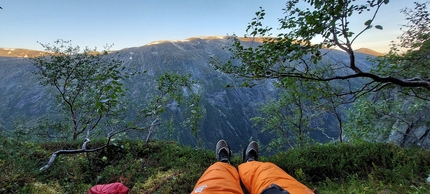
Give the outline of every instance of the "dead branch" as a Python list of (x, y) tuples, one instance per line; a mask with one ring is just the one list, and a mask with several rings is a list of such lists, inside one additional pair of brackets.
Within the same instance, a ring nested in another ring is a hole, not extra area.
[(115, 132), (110, 132), (108, 135), (108, 139), (105, 145), (102, 146), (97, 148), (91, 149), (87, 149), (88, 142), (89, 144), (91, 140), (89, 138), (89, 133), (87, 133), (87, 138), (86, 136), (84, 143), (83, 141), (82, 147), (81, 149), (71, 150), (59, 150), (55, 152), (51, 155), (50, 159), (46, 165), (39, 169), (39, 171), (43, 171), (50, 167), (53, 163), (58, 155), (65, 154), (73, 154), (89, 152), (94, 152), (102, 150), (108, 146), (110, 142), (112, 137), (119, 133), (123, 132), (126, 130), (123, 130)]
[(155, 130), (155, 126), (157, 126), (157, 123), (159, 119), (157, 116), (152, 122), (150, 126), (149, 132), (146, 139), (146, 143), (148, 143), (150, 139), (152, 134)]

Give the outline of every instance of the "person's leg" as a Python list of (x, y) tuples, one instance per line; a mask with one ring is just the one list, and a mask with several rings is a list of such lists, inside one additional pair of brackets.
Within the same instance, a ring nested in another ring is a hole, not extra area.
[[(251, 142), (248, 146), (244, 153), (244, 162), (239, 167), (239, 175), (244, 185), (251, 194), (270, 193), (281, 193), (300, 194), (302, 193), (307, 194), (313, 194), (314, 192), (291, 176), (274, 164), (269, 162), (261, 162), (257, 161), (258, 157), (258, 146), (255, 142)], [(275, 186), (279, 186), (279, 188)]]
[(229, 158), (230, 156), (230, 151), (228, 145), (224, 140), (220, 140), (217, 144), (216, 149), (216, 155), (218, 162), (210, 166), (203, 174), (197, 182), (192, 192), (190, 193), (214, 193), (243, 194), (243, 191), (240, 185), (239, 175), (236, 168), (230, 164)]
[(284, 171), (273, 163), (267, 162), (251, 161), (239, 165), (239, 171), (240, 177), (243, 183), (247, 189), (251, 194), (259, 194), (265, 189), (269, 188), (273, 184), (275, 184), (287, 191), (291, 194), (302, 193), (310, 194), (314, 192), (291, 176)]
[(239, 175), (235, 167), (227, 163), (221, 162), (217, 162), (212, 165), (205, 171), (196, 184), (194, 188), (192, 193), (220, 193), (243, 194), (243, 191), (240, 185)]

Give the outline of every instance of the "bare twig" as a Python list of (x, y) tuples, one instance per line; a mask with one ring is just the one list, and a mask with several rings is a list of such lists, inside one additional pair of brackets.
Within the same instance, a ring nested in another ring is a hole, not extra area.
[(91, 141), (88, 136), (89, 133), (87, 133), (87, 136), (85, 140), (82, 145), (82, 147), (81, 149), (71, 150), (59, 150), (55, 152), (51, 155), (50, 159), (46, 165), (39, 169), (41, 171), (43, 171), (50, 167), (53, 163), (58, 155), (65, 154), (74, 154), (81, 153), (94, 152), (102, 150), (108, 146), (112, 137), (119, 133), (126, 131), (124, 130), (120, 130), (122, 131), (110, 132), (108, 135), (108, 139), (105, 145), (102, 146), (97, 148), (91, 149), (87, 149), (87, 146), (90, 141)]
[(146, 143), (148, 143), (151, 137), (151, 136), (155, 129), (155, 125), (156, 126), (159, 119), (157, 118), (159, 117), (156, 117), (151, 124), (150, 129), (149, 127), (149, 132), (146, 139)]

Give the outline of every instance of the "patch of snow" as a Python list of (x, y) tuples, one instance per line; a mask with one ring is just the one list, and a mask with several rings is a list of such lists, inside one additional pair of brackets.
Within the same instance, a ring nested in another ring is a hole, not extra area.
[(176, 42), (171, 42), (172, 44), (181, 50), (186, 50), (180, 46), (176, 44), (174, 43)]
[(171, 40), (170, 42), (174, 43), (175, 42), (187, 42), (191, 40), (188, 39), (184, 39), (186, 40)]

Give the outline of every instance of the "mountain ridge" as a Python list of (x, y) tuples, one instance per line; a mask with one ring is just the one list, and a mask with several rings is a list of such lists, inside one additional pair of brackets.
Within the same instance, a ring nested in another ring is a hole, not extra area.
[[(45, 52), (44, 51), (22, 48), (4, 48), (0, 47), (0, 57), (23, 57), (21, 58), (36, 57), (45, 54)], [(118, 50), (114, 50), (110, 52), (115, 52), (120, 51), (126, 49), (134, 48), (138, 48), (143, 46), (147, 46), (164, 43), (186, 42), (195, 40), (200, 39), (210, 40), (223, 39), (227, 39), (230, 37), (228, 36), (196, 36), (184, 39), (166, 40), (159, 40), (153, 41), (144, 45), (134, 47), (130, 47), (122, 48)], [(382, 53), (374, 50), (370, 48), (366, 48), (365, 47), (354, 50), (356, 52), (362, 53), (374, 56), (380, 56), (385, 55)], [(261, 42), (263, 38), (251, 38), (237, 37), (242, 41), (252, 41)]]
[(355, 52), (362, 53), (374, 56), (383, 56), (384, 54), (385, 53), (378, 52), (369, 48), (361, 48), (354, 50)]
[(41, 55), (45, 53), (44, 51), (34, 50), (22, 48), (0, 48), (0, 57), (10, 57), (25, 58), (36, 57)]

